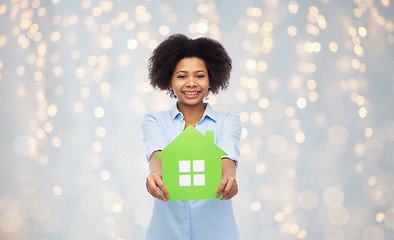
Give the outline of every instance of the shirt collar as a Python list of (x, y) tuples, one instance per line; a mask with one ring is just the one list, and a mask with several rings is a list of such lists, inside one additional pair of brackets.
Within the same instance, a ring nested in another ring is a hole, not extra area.
[[(204, 103), (205, 106), (205, 110), (202, 119), (206, 118), (204, 117), (208, 117), (210, 118), (214, 121), (216, 122), (216, 116), (215, 112), (212, 107), (211, 107), (209, 103)], [(179, 111), (177, 107), (177, 103), (176, 102), (170, 112), (171, 116), (172, 119), (174, 120), (179, 117), (181, 117), (183, 120), (183, 114)]]

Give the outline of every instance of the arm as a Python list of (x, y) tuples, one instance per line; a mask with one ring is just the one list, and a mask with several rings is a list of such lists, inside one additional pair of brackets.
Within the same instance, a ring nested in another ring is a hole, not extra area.
[(146, 178), (146, 187), (149, 193), (154, 197), (165, 202), (167, 202), (169, 197), (169, 194), (162, 180), (162, 160), (159, 158), (155, 158), (160, 151), (156, 151), (151, 155), (150, 159), (149, 164), (150, 175)]
[(146, 187), (149, 193), (154, 197), (165, 202), (169, 196), (168, 192), (162, 180), (162, 160), (155, 158), (162, 148), (163, 150), (166, 145), (166, 141), (163, 135), (160, 125), (158, 116), (154, 114), (147, 114), (144, 118), (142, 125), (143, 140), (145, 144), (146, 156), (149, 163), (149, 169), (150, 173), (146, 180)]
[(241, 134), (242, 129), (240, 120), (238, 116), (232, 113), (228, 113), (223, 122), (223, 129), (219, 137), (217, 142), (217, 146), (224, 150), (229, 156), (222, 158), (222, 180), (217, 191), (216, 196), (218, 197), (222, 192), (222, 199), (228, 200), (235, 196), (238, 192), (238, 187), (236, 177), (236, 171), (239, 155), (239, 146)]
[(222, 180), (216, 193), (216, 197), (219, 197), (221, 193), (223, 193), (222, 200), (228, 200), (235, 196), (238, 192), (238, 187), (236, 177), (236, 163), (232, 160), (228, 158), (223, 158), (222, 161)]

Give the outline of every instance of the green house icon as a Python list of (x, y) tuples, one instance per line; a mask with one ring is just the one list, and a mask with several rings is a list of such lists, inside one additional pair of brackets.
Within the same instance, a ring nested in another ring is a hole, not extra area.
[(211, 199), (216, 198), (216, 192), (220, 184), (222, 177), (221, 157), (228, 155), (214, 144), (214, 131), (206, 131), (205, 136), (198, 131), (194, 127), (190, 125), (177, 137), (155, 157), (162, 159), (162, 171), (163, 181), (168, 191), (170, 196), (168, 200), (207, 199)]

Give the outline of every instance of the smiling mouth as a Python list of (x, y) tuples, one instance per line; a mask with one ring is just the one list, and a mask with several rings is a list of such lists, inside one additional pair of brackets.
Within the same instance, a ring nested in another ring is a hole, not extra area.
[(201, 92), (199, 91), (195, 91), (197, 92), (183, 92), (184, 94), (189, 96), (196, 95)]

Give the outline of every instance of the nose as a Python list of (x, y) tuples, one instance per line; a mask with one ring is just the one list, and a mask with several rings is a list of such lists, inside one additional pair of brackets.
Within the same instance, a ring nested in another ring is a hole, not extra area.
[(197, 84), (196, 80), (194, 76), (190, 76), (187, 81), (186, 84), (187, 86), (192, 87), (196, 86)]

